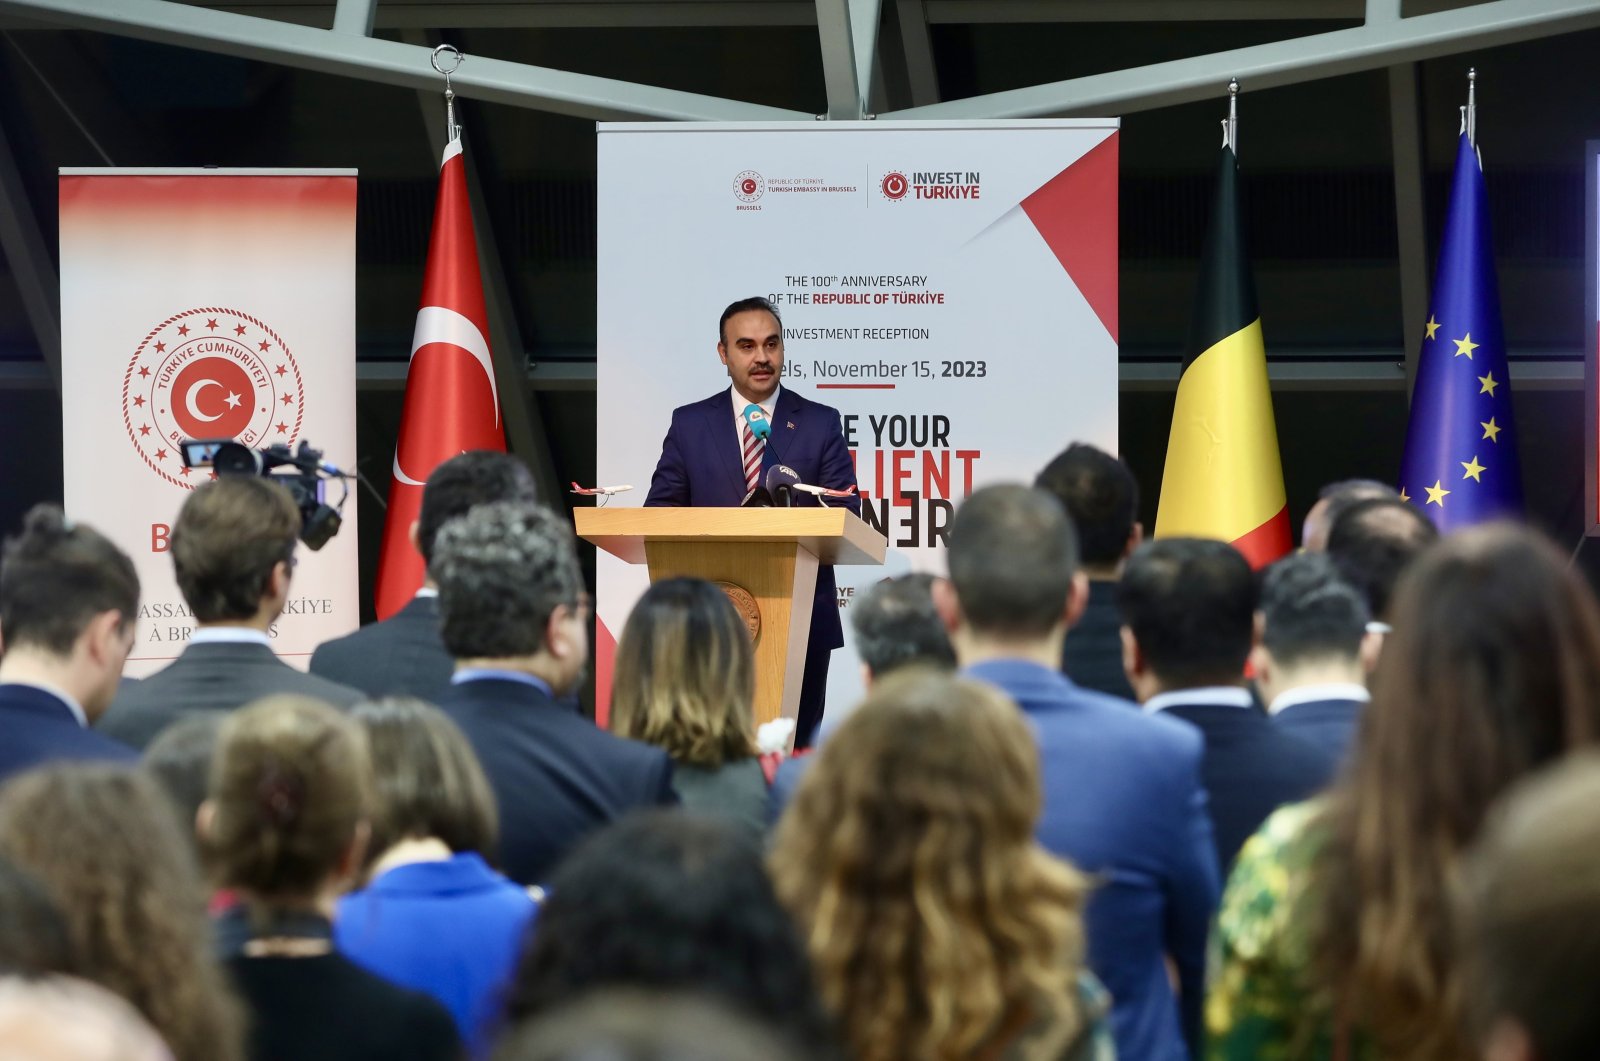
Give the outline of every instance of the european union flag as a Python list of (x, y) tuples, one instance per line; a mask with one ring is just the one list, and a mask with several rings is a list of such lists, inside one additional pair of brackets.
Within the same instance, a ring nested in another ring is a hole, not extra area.
[(1400, 480), (1401, 498), (1421, 508), (1443, 532), (1499, 517), (1521, 516), (1523, 499), (1484, 180), (1479, 157), (1465, 130), (1460, 138), (1451, 197), (1430, 310), (1413, 393)]

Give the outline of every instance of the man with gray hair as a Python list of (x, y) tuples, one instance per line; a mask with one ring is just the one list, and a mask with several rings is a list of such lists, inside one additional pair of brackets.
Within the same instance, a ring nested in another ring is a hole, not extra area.
[(1342, 577), (1333, 561), (1324, 553), (1302, 553), (1279, 560), (1265, 572), (1256, 618), (1259, 636), (1251, 656), (1254, 677), (1275, 725), (1324, 751), (1331, 768), (1342, 763), (1352, 743), (1363, 707), (1370, 700), (1364, 684), (1369, 660), (1375, 662), (1376, 636), (1366, 632), (1370, 615), (1362, 594)]
[(440, 529), (428, 572), (438, 585), (442, 637), (456, 664), (451, 686), (439, 704), (455, 720), (476, 750), (495, 793), (500, 819), (500, 865), (509, 878), (523, 884), (542, 884), (569, 849), (593, 831), (634, 808), (674, 803), (671, 762), (664, 751), (605, 733), (562, 700), (580, 684), (589, 657), (589, 607), (569, 525), (541, 506), (523, 502), (500, 502), (479, 506)]

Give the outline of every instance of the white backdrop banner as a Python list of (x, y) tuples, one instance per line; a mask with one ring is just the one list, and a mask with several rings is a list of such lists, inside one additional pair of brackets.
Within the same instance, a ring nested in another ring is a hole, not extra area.
[[(170, 527), (188, 491), (211, 473), (185, 469), (176, 442), (186, 438), (232, 438), (253, 447), (308, 440), (341, 468), (355, 465), (355, 171), (62, 169), (59, 180), (65, 508), (70, 517), (99, 528), (134, 559), (141, 582), (141, 610), (127, 674), (149, 674), (180, 653), (195, 624), (177, 588), (166, 544)], [(349, 504), (342, 531), (318, 553), (300, 547), (288, 607), (270, 632), (276, 653), (303, 668), (316, 644), (358, 626), (356, 505)]]
[[(846, 439), (856, 461), (865, 519), (887, 535), (891, 549), (886, 568), (838, 568), (839, 606), (845, 613), (858, 590), (883, 577), (913, 570), (943, 572), (943, 539), (955, 506), (978, 485), (1031, 480), (1046, 460), (1074, 439), (1117, 450), (1117, 123), (1114, 119), (971, 123), (826, 122), (814, 126), (692, 123), (601, 124), (598, 142), (598, 475), (600, 483), (636, 485), (611, 503), (642, 504), (673, 408), (729, 386), (715, 350), (719, 312), (736, 299), (763, 294), (780, 308), (785, 338), (784, 386), (840, 409)], [(647, 584), (646, 572), (601, 553), (598, 565), (600, 703), (607, 701), (610, 640)], [(859, 672), (850, 644), (832, 659), (828, 703), (836, 716), (860, 694)]]

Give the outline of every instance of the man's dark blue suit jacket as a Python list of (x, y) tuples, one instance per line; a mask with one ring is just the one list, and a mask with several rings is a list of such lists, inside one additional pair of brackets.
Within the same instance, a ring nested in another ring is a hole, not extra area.
[(1272, 721), (1279, 729), (1321, 749), (1336, 772), (1346, 759), (1353, 744), (1365, 702), (1346, 699), (1331, 699), (1300, 703), (1286, 708), (1272, 716)]
[(499, 866), (508, 877), (522, 885), (544, 884), (563, 856), (583, 838), (630, 810), (679, 802), (672, 788), (672, 763), (663, 750), (602, 731), (570, 705), (558, 702), (533, 685), (507, 679), (487, 677), (450, 685), (438, 704), (457, 723), (478, 755), (496, 797), (500, 816)]
[[(723, 389), (710, 397), (674, 410), (645, 506), (738, 507), (746, 496), (742, 444), (734, 417), (730, 389)], [(763, 457), (762, 480), (773, 463), (791, 467), (803, 483), (834, 489), (847, 489), (857, 484), (854, 464), (844, 441), (840, 415), (837, 409), (805, 399), (786, 386), (779, 389), (772, 419), (772, 432)], [(839, 617), (833, 566), (819, 565), (809, 644), (818, 649), (833, 649), (843, 645), (842, 623)], [(860, 498), (829, 500), (830, 507), (845, 507), (860, 515)], [(795, 506), (815, 506), (819, 501), (811, 495), (795, 494)]]
[(80, 724), (68, 705), (58, 697), (37, 687), (15, 683), (0, 684), (0, 780), (47, 762), (60, 760), (130, 762), (138, 759), (135, 751)]
[[(1057, 671), (1023, 660), (984, 662), (965, 669), (965, 675), (999, 687), (1022, 708), (1035, 733), (1039, 751), (1043, 805), (1036, 835), (1041, 845), (1086, 872), (1095, 884), (1086, 913), (1090, 966), (1113, 996), (1112, 1028), (1119, 1057), (1179, 1061), (1199, 1054), (1207, 933), (1221, 890), (1201, 773), (1203, 742), (1191, 726), (1143, 713), (1130, 703), (1078, 687)], [(1165, 963), (1170, 955), (1178, 973), (1180, 997), (1175, 999)]]

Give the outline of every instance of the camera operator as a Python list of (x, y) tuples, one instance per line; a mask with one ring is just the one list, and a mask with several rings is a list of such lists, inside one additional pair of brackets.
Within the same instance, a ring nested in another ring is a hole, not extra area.
[(182, 654), (165, 668), (141, 682), (125, 685), (97, 727), (109, 736), (142, 750), (163, 728), (189, 715), (229, 711), (269, 694), (288, 693), (310, 696), (337, 706), (348, 706), (362, 697), (358, 691), (297, 670), (280, 661), (271, 650), (268, 631), (288, 599), (302, 521), (300, 508), (289, 490), (269, 476), (226, 474), (195, 489), (182, 506), (170, 536), (170, 550), (180, 591), (198, 626)]

